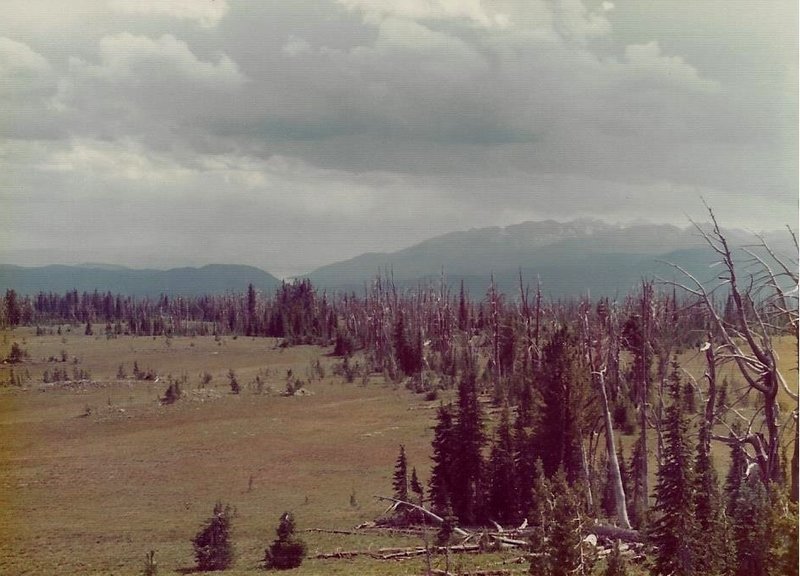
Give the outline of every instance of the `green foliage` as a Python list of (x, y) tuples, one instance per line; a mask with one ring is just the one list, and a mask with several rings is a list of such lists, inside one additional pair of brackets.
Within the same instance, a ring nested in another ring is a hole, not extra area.
[(409, 486), (412, 492), (416, 495), (419, 502), (422, 502), (424, 495), (424, 489), (418, 477), (416, 467), (413, 467)]
[(569, 485), (563, 472), (559, 471), (555, 476), (552, 486), (555, 504), (549, 532), (549, 555), (551, 566), (550, 575), (555, 576), (566, 576), (590, 574), (592, 570), (581, 553), (582, 537), (582, 519), (578, 496)]
[(509, 418), (509, 410), (507, 405), (503, 407), (489, 461), (489, 509), (493, 519), (501, 523), (516, 522), (519, 518), (519, 505), (517, 491), (517, 473), (515, 467), (513, 442)]
[(694, 495), (695, 481), (692, 463), (692, 451), (689, 441), (689, 424), (683, 410), (684, 406), (681, 396), (681, 383), (678, 363), (674, 361), (668, 384), (672, 403), (667, 409), (664, 424), (664, 447), (662, 464), (658, 471), (655, 493), (656, 499), (654, 510), (656, 516), (648, 531), (648, 539), (655, 546), (654, 573), (658, 575), (691, 576), (698, 572), (698, 548), (700, 535), (696, 521)]
[(798, 503), (792, 501), (788, 494), (781, 490), (774, 484), (770, 492), (771, 504), (768, 532), (770, 536), (769, 549), (769, 559), (768, 572), (769, 576), (798, 576), (798, 556), (800, 552), (798, 548)]
[(429, 485), (429, 493), (433, 510), (442, 514), (450, 504), (450, 495), (452, 491), (452, 479), (454, 472), (455, 448), (454, 444), (455, 432), (452, 409), (450, 405), (440, 405), (436, 416), (437, 422), (434, 428), (434, 436), (432, 442), (432, 457), (433, 463)]
[(726, 564), (730, 555), (727, 523), (724, 514), (717, 476), (711, 457), (709, 428), (704, 420), (701, 425), (694, 468), (695, 481), (694, 504), (694, 511), (699, 533), (703, 535), (705, 553), (698, 554), (696, 572), (697, 576), (706, 575), (711, 576), (724, 573)]
[(234, 558), (234, 547), (231, 540), (232, 522), (235, 511), (228, 504), (224, 505), (218, 501), (214, 507), (212, 516), (192, 540), (198, 569), (205, 571), (223, 570), (232, 565)]
[(400, 445), (399, 453), (395, 464), (395, 468), (393, 476), (393, 494), (396, 499), (408, 501), (409, 488), (408, 479), (408, 469), (404, 445)]
[(452, 543), (454, 531), (456, 525), (457, 519), (455, 516), (448, 500), (444, 505), (444, 509), (442, 513), (443, 522), (441, 523), (436, 536), (436, 542), (437, 546), (448, 546)]
[(770, 547), (769, 520), (770, 515), (768, 493), (757, 473), (751, 473), (740, 485), (736, 499), (733, 517), (733, 531), (736, 548), (736, 576), (747, 576), (755, 574), (766, 574)]
[(28, 352), (16, 341), (12, 343), (11, 349), (9, 355), (7, 359), (10, 364), (14, 364), (21, 363), (28, 357)]
[(543, 367), (540, 377), (540, 386), (542, 397), (541, 420), (538, 432), (537, 443), (541, 451), (541, 457), (546, 475), (551, 476), (562, 466), (570, 483), (574, 482), (581, 476), (582, 466), (580, 455), (580, 438), (579, 429), (583, 403), (582, 388), (582, 375), (578, 369), (578, 352), (573, 338), (566, 329), (560, 328), (553, 336), (543, 350)]
[(293, 515), (289, 512), (285, 512), (280, 518), (279, 524), (276, 530), (277, 537), (266, 551), (264, 561), (266, 568), (280, 570), (296, 568), (301, 565), (306, 555), (307, 547), (304, 541), (298, 538), (295, 534), (295, 523)]
[(468, 359), (467, 367), (458, 387), (458, 401), (455, 428), (455, 435), (452, 442), (454, 453), (451, 499), (454, 511), (461, 522), (468, 524), (476, 522), (479, 518), (482, 508), (484, 472), (483, 449), (486, 441), (483, 426), (483, 412), (479, 401), (473, 359)]
[(603, 576), (628, 576), (627, 563), (621, 552), (619, 539), (617, 540), (607, 558), (607, 564)]

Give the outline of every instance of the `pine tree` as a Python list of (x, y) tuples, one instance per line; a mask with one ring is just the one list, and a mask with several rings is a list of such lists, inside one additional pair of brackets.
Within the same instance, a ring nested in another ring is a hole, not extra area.
[(767, 568), (770, 544), (769, 524), (770, 508), (767, 492), (758, 474), (754, 474), (748, 476), (740, 485), (736, 499), (733, 515), (733, 531), (736, 548), (736, 576), (748, 576), (756, 574), (767, 574)]
[(298, 538), (295, 534), (295, 523), (293, 515), (289, 512), (285, 512), (280, 518), (279, 524), (276, 530), (277, 537), (265, 552), (265, 557), (264, 561), (265, 565), (268, 569), (291, 569), (300, 566), (306, 554), (307, 548), (305, 542)]
[(515, 486), (518, 502), (518, 510), (524, 519), (528, 517), (533, 497), (532, 492), (536, 458), (536, 448), (533, 444), (531, 435), (518, 415), (514, 425), (514, 434), (513, 438), (514, 452)]
[(212, 516), (194, 538), (193, 543), (198, 569), (202, 571), (224, 570), (233, 563), (234, 555), (234, 548), (231, 539), (232, 521), (235, 511), (228, 505), (223, 506), (222, 502), (217, 502), (214, 507)]
[(408, 502), (408, 494), (409, 490), (408, 479), (407, 460), (404, 445), (400, 445), (400, 450), (395, 465), (395, 469), (393, 477), (393, 482), (394, 498)]
[(453, 470), (458, 472), (451, 477), (452, 485), (451, 500), (455, 514), (461, 522), (470, 524), (477, 521), (482, 507), (484, 465), (482, 453), (485, 442), (483, 427), (483, 413), (479, 402), (475, 371), (473, 364), (467, 364), (468, 367), (461, 379), (458, 388), (458, 401), (453, 446), (455, 450)]
[(744, 448), (739, 444), (733, 444), (731, 447), (731, 464), (726, 477), (725, 486), (726, 507), (727, 515), (732, 518), (736, 515), (736, 506), (740, 489), (744, 480), (747, 468), (747, 458)]
[(440, 526), (436, 536), (436, 542), (438, 546), (449, 546), (452, 541), (453, 535), (457, 520), (453, 512), (449, 499), (445, 501), (442, 511), (442, 515), (443, 521)]
[(684, 413), (681, 395), (681, 382), (678, 363), (674, 360), (668, 384), (672, 403), (667, 409), (664, 424), (664, 448), (661, 466), (658, 471), (655, 493), (656, 499), (654, 510), (656, 517), (649, 528), (648, 538), (656, 547), (654, 570), (656, 575), (692, 576), (698, 569), (697, 547), (700, 536), (695, 519), (694, 496), (695, 481), (692, 466), (692, 451), (689, 441), (689, 425)]
[(423, 487), (418, 478), (416, 467), (412, 467), (412, 472), (410, 482), (410, 488), (413, 493), (417, 496), (417, 500), (421, 503), (424, 498), (424, 491)]
[(710, 433), (708, 424), (704, 419), (701, 425), (694, 468), (695, 482), (694, 504), (697, 527), (703, 536), (705, 553), (698, 555), (696, 572), (698, 576), (705, 575), (712, 576), (722, 573), (726, 559), (726, 528), (723, 513), (723, 509), (717, 476), (711, 456), (710, 447)]
[(452, 479), (454, 471), (455, 449), (454, 443), (455, 430), (451, 405), (440, 405), (437, 411), (437, 423), (434, 429), (434, 435), (432, 443), (432, 457), (433, 463), (429, 485), (429, 494), (433, 510), (442, 514), (451, 501)]
[(541, 450), (541, 456), (546, 474), (551, 477), (560, 467), (564, 468), (569, 482), (573, 483), (579, 479), (582, 473), (582, 465), (580, 453), (580, 436), (579, 432), (582, 398), (580, 393), (581, 379), (576, 369), (576, 352), (572, 338), (565, 328), (558, 330), (543, 351), (543, 367), (540, 378), (542, 401), (541, 421), (538, 431), (537, 443)]
[(519, 507), (516, 489), (516, 474), (514, 458), (514, 450), (509, 419), (509, 412), (507, 404), (503, 408), (496, 433), (495, 441), (492, 447), (489, 463), (489, 509), (495, 520), (501, 523), (516, 522), (519, 518)]
[(767, 531), (770, 537), (768, 556), (768, 576), (798, 576), (798, 570), (798, 507), (797, 503), (792, 501), (790, 493), (786, 493), (773, 483), (770, 492), (770, 498), (771, 502), (769, 524)]
[(552, 484), (552, 489), (555, 503), (549, 536), (551, 569), (552, 576), (569, 576), (590, 574), (591, 568), (586, 564), (581, 551), (582, 537), (581, 533), (582, 521), (578, 497), (567, 482), (565, 473), (559, 469)]
[(532, 491), (533, 495), (531, 508), (529, 512), (530, 525), (532, 529), (530, 540), (530, 559), (529, 574), (536, 576), (552, 576), (552, 565), (550, 557), (550, 535), (554, 509), (554, 498), (550, 489), (550, 485), (545, 475), (541, 459), (537, 459), (535, 465), (535, 472)]

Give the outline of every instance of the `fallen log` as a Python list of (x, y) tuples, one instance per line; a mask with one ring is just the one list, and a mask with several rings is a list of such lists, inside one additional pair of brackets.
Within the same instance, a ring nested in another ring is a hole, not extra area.
[[(444, 523), (444, 519), (441, 517), (421, 506), (402, 500), (391, 497), (377, 496), (376, 494), (375, 498), (382, 500), (394, 502), (396, 507), (398, 505), (402, 505), (421, 512), (435, 521), (440, 524)], [(452, 531), (463, 537), (466, 537), (470, 535), (467, 531), (455, 526)]]
[(587, 527), (586, 532), (590, 534), (595, 534), (598, 538), (602, 538), (611, 541), (622, 540), (620, 541), (631, 543), (631, 542), (644, 543), (644, 537), (640, 531), (631, 529), (627, 529), (609, 525), (601, 524), (596, 524), (591, 526)]
[(339, 559), (356, 557), (357, 556), (369, 554), (369, 552), (365, 551), (361, 551), (356, 550), (352, 551), (340, 551), (324, 553), (319, 553), (314, 556), (315, 559)]
[(319, 528), (307, 528), (302, 530), (305, 532), (324, 533), (330, 534), (351, 535), (364, 535), (364, 532), (355, 530), (328, 529)]
[[(458, 574), (465, 576), (506, 576), (512, 574), (511, 570), (503, 569), (488, 570), (482, 570), (466, 572), (459, 572)], [(430, 573), (437, 576), (457, 576), (454, 573), (439, 569), (432, 569)]]

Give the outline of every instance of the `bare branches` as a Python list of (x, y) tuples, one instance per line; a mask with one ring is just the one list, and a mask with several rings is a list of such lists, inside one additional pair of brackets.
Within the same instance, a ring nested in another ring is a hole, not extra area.
[[(680, 288), (700, 301), (715, 328), (714, 333), (709, 335), (706, 376), (710, 394), (714, 392), (717, 364), (733, 362), (748, 386), (737, 403), (753, 390), (760, 394), (761, 405), (747, 418), (733, 406), (727, 406), (726, 410), (737, 415), (747, 423), (747, 432), (743, 435), (731, 432), (728, 438), (712, 435), (712, 439), (752, 446), (764, 480), (776, 479), (779, 469), (779, 451), (781, 426), (777, 396), (782, 388), (794, 402), (798, 403), (798, 394), (789, 388), (779, 366), (773, 338), (774, 334), (789, 333), (797, 337), (798, 321), (797, 297), (798, 277), (796, 266), (780, 257), (759, 234), (757, 248), (766, 252), (766, 257), (746, 247), (741, 250), (750, 258), (743, 263), (736, 263), (732, 249), (711, 208), (704, 201), (711, 223), (711, 231), (691, 220), (697, 231), (717, 257), (716, 266), (721, 268), (714, 286), (709, 286), (677, 264), (667, 263), (685, 278), (686, 282), (665, 282)], [(724, 314), (715, 307), (712, 296), (716, 290), (727, 287), (729, 301)], [(704, 415), (709, 431), (718, 422), (717, 411), (709, 400)], [(753, 432), (753, 426), (760, 418), (764, 432)], [(714, 338), (722, 343), (717, 351), (713, 345)], [(742, 268), (747, 273), (744, 280), (738, 275)], [(793, 242), (797, 247), (797, 239), (790, 229)]]

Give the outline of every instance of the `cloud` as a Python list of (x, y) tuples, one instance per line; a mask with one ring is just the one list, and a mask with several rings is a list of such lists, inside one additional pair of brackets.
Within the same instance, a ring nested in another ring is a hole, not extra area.
[[(11, 7), (0, 25), (0, 174), (0, 204), (14, 208), (0, 217), (6, 246), (46, 250), (60, 245), (97, 250), (133, 262), (152, 245), (168, 246), (173, 260), (237, 260), (294, 271), (367, 250), (394, 249), (443, 231), (543, 217), (658, 215), (680, 224), (699, 194), (730, 207), (739, 222), (758, 227), (797, 211), (797, 56), (790, 48), (797, 31), (772, 15), (746, 18), (725, 2), (649, 6), (627, 1), (530, 0), (458, 1), (305, 0), (301, 2), (184, 3), (77, 0), (67, 19), (53, 18), (48, 3), (34, 0)], [(72, 219), (60, 226), (52, 232), (37, 225), (57, 208)], [(258, 246), (259, 250), (244, 255), (241, 246)], [(797, 13), (788, 1), (780, 14)]]
[(701, 77), (697, 69), (687, 63), (679, 56), (667, 56), (663, 54), (657, 41), (652, 41), (645, 44), (633, 44), (625, 47), (625, 61), (636, 73), (648, 75), (646, 79), (661, 85), (667, 84), (673, 86), (678, 85), (702, 91), (711, 91), (719, 89), (719, 84), (713, 80)]
[(214, 28), (230, 10), (226, 0), (111, 0), (110, 5), (115, 9), (128, 14), (152, 16), (163, 16), (194, 21), (203, 28)]
[(169, 34), (164, 35), (157, 39), (125, 33), (105, 37), (101, 39), (99, 52), (101, 61), (100, 65), (89, 65), (75, 58), (71, 63), (74, 68), (83, 68), (93, 75), (115, 81), (123, 81), (139, 83), (147, 81), (154, 76), (183, 79), (209, 86), (236, 86), (244, 82), (245, 78), (236, 65), (226, 54), (218, 54), (216, 62), (199, 60), (186, 43)]
[(483, 27), (504, 26), (507, 22), (507, 16), (502, 13), (489, 13), (481, 0), (337, 0), (337, 2), (351, 10), (358, 10), (362, 12), (369, 22), (379, 22), (386, 18), (401, 18), (413, 20), (464, 20)]
[(33, 50), (26, 44), (4, 37), (0, 37), (0, 97), (7, 98), (27, 97), (45, 87), (51, 87), (53, 82), (52, 70), (48, 61), (41, 55)]

